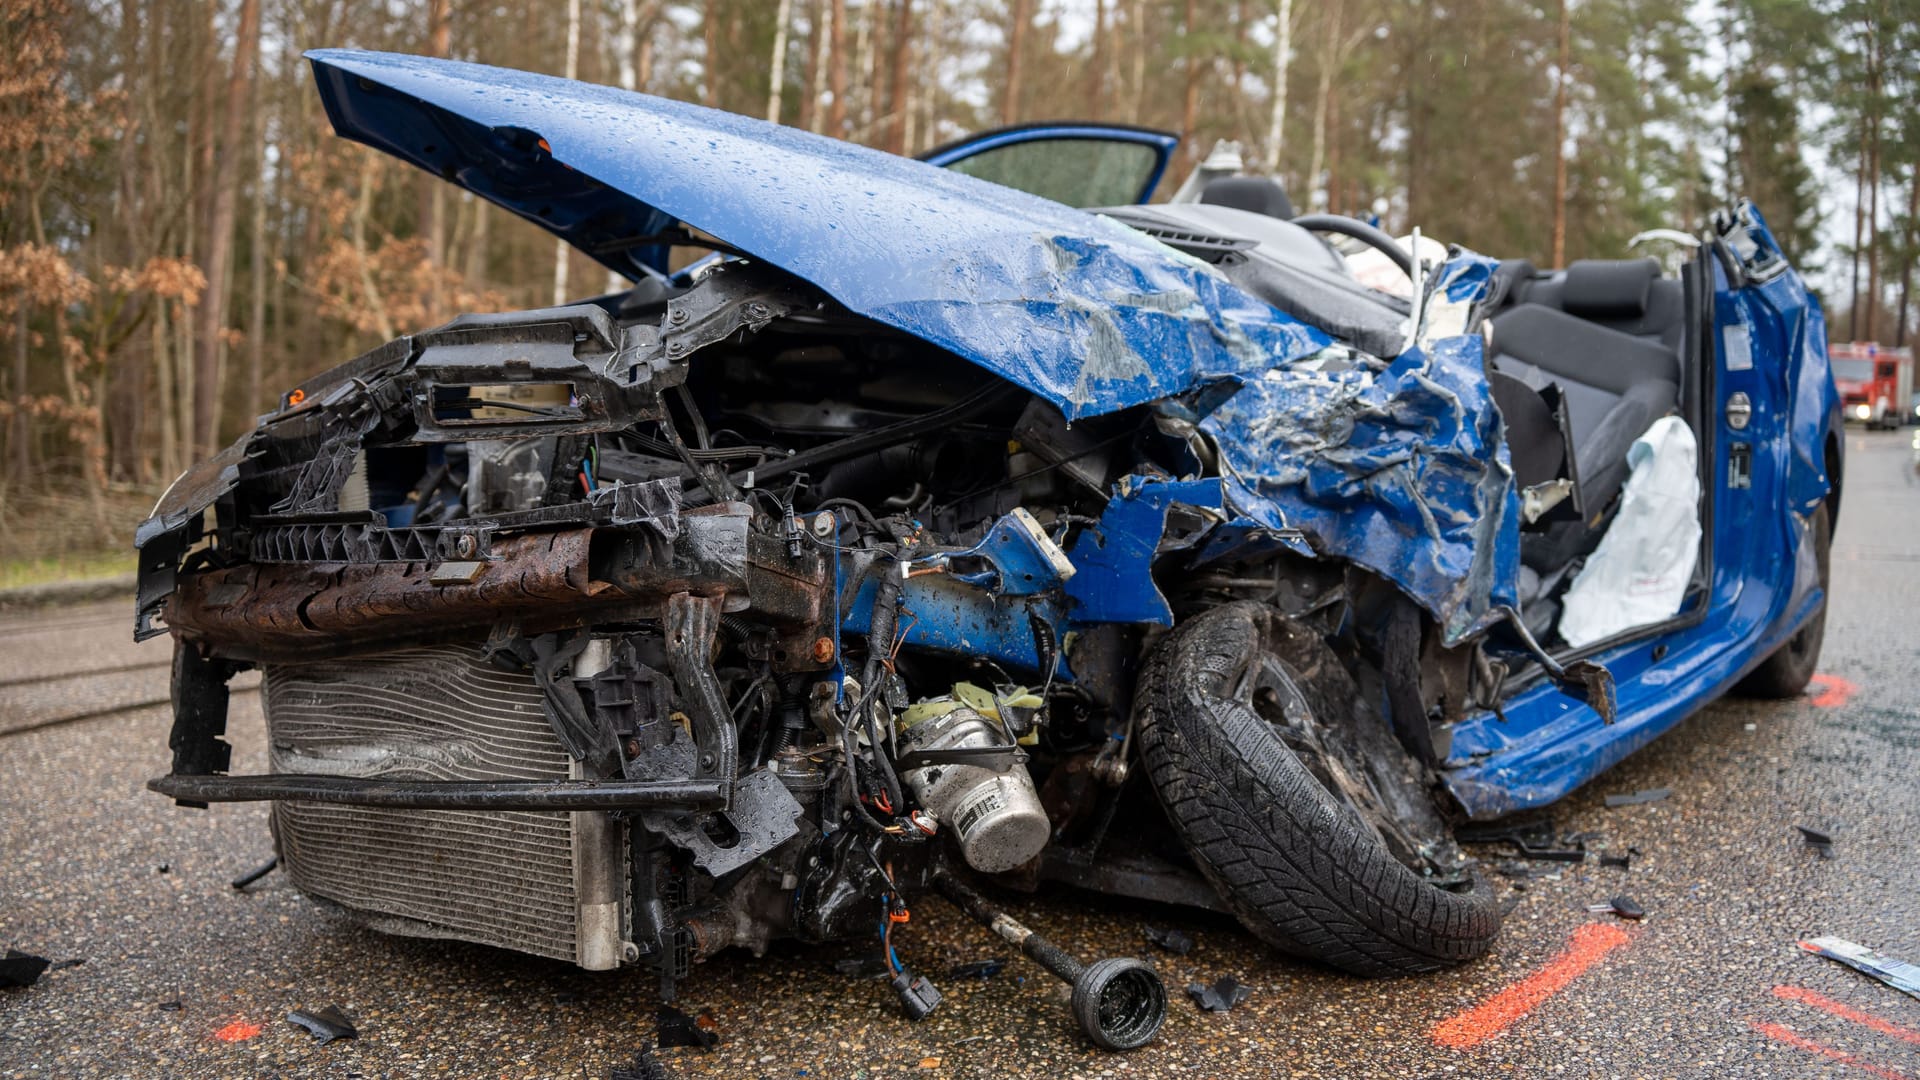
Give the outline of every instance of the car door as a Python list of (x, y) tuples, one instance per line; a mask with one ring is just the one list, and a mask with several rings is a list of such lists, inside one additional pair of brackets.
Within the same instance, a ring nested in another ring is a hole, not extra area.
[(1141, 204), (1150, 200), (1179, 141), (1175, 134), (1127, 125), (1042, 123), (999, 128), (952, 142), (918, 155), (919, 160), (1078, 208)]

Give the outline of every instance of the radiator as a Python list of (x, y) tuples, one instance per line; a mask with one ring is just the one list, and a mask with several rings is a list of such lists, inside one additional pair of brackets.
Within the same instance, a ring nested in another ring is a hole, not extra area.
[[(380, 931), (488, 944), (601, 969), (619, 966), (624, 936), (625, 830), (601, 812), (466, 811), (408, 810), (282, 802), (273, 807), (273, 827), (283, 864), (296, 887)], [(531, 673), (504, 671), (483, 660), (477, 647), (455, 645), (404, 649), (371, 656), (264, 667), (263, 700), (274, 772), (402, 779), (479, 780), (561, 780), (578, 773), (549, 726)]]

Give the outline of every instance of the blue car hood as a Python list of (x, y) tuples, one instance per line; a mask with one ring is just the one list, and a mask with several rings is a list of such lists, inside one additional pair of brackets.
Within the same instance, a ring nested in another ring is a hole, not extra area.
[(742, 116), (602, 86), (461, 62), (351, 50), (308, 52), (328, 114), (338, 134), (397, 156), (535, 222), (629, 278), (664, 264), (660, 233), (683, 223), (809, 282), (852, 311), (940, 346), (1052, 402), (1070, 418), (1109, 412), (1270, 369), (1323, 348), (1328, 337), (1240, 290), (1217, 271), (1105, 218), (916, 161)]

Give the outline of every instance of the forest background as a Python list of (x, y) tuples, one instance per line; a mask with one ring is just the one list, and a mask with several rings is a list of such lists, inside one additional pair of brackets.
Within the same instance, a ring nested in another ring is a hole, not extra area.
[(300, 52), (316, 46), (352, 46), (441, 56), (582, 78), (751, 114), (908, 155), (997, 124), (1058, 118), (1119, 121), (1174, 130), (1184, 141), (1163, 196), (1218, 139), (1238, 140), (1249, 163), (1278, 177), (1301, 207), (1360, 214), (1493, 254), (1548, 263), (1625, 254), (1627, 240), (1649, 226), (1694, 228), (1737, 194), (1752, 198), (1826, 301), (1832, 338), (1904, 343), (1912, 330), (1920, 208), (1920, 0), (802, 0), (0, 0), (0, 585), (130, 568), (130, 529), (173, 475), (238, 434), (290, 384), (393, 336), (467, 311), (537, 306), (604, 291), (605, 271), (528, 223), (330, 132)]

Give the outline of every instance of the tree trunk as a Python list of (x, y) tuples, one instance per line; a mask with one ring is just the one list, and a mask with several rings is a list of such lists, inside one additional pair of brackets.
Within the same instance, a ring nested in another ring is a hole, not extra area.
[[(567, 302), (570, 289), (569, 280), (571, 247), (565, 239), (556, 237), (555, 244), (552, 299), (553, 306), (561, 306)], [(565, 63), (565, 78), (572, 80), (577, 79), (581, 13), (581, 0), (568, 0)]]
[(1568, 164), (1565, 146), (1570, 54), (1570, 0), (1559, 0), (1558, 15), (1558, 61), (1554, 107), (1554, 135), (1553, 158), (1555, 167), (1552, 212), (1552, 243), (1551, 266), (1565, 267), (1566, 204)]
[(848, 81), (845, 33), (846, 13), (846, 0), (830, 0), (829, 67), (829, 88), (831, 99), (826, 125), (826, 132), (834, 138), (846, 138), (846, 128)]
[(248, 361), (243, 416), (253, 416), (262, 406), (263, 371), (266, 336), (266, 272), (267, 250), (266, 209), (269, 192), (266, 182), (266, 111), (257, 104), (252, 113), (254, 192), (251, 218), (250, 255), (249, 259), (251, 304), (248, 321)]
[(1032, 18), (1032, 0), (1012, 0), (1010, 7), (1010, 19), (1007, 35), (1007, 55), (1002, 107), (1002, 122), (1008, 124), (1017, 123), (1021, 112), (1022, 79), (1028, 27)]
[(1864, 116), (1860, 128), (1860, 147), (1856, 172), (1856, 200), (1853, 244), (1851, 252), (1851, 299), (1849, 307), (1849, 341), (1861, 341), (1861, 265), (1864, 243), (1868, 136)]
[(1920, 227), (1915, 222), (1920, 216), (1920, 162), (1910, 168), (1909, 195), (1903, 239), (1904, 256), (1901, 261), (1901, 279), (1899, 307), (1895, 333), (1895, 348), (1906, 345), (1909, 309), (1914, 265), (1917, 260), (1916, 246), (1920, 244)]
[(823, 0), (809, 0), (807, 12), (808, 37), (805, 68), (802, 81), (805, 89), (796, 125), (810, 131), (818, 132), (820, 128), (820, 102), (825, 74), (824, 53), (827, 35), (823, 22)]
[(1107, 30), (1107, 0), (1095, 0), (1095, 19), (1087, 77), (1087, 94), (1085, 110), (1088, 119), (1097, 119), (1102, 115), (1103, 93), (1103, 62), (1106, 45), (1105, 39)]
[(1867, 113), (1871, 127), (1868, 188), (1867, 245), (1868, 286), (1866, 295), (1865, 332), (1867, 340), (1878, 340), (1879, 328), (1878, 322), (1880, 303), (1880, 252), (1878, 198), (1881, 185), (1881, 161), (1882, 123), (1880, 115), (1881, 99), (1881, 36), (1877, 23), (1868, 34), (1868, 96)]
[(1189, 159), (1199, 158), (1200, 152), (1196, 137), (1200, 64), (1195, 41), (1196, 0), (1185, 0), (1181, 32), (1182, 42), (1185, 48), (1185, 80), (1180, 132)]
[(1329, 202), (1329, 189), (1323, 178), (1327, 126), (1333, 75), (1341, 60), (1342, 50), (1338, 49), (1341, 34), (1343, 5), (1331, 4), (1324, 9), (1327, 27), (1323, 49), (1318, 59), (1318, 72), (1310, 162), (1307, 177), (1309, 188), (1309, 208), (1316, 211), (1325, 210)]
[(31, 475), (29, 410), (26, 403), (29, 383), (29, 330), (28, 307), (23, 298), (16, 313), (12, 382), (9, 388), (9, 394), (13, 408), (10, 439), (12, 447), (12, 487), (25, 485)]
[(898, 0), (891, 43), (892, 50), (886, 148), (893, 153), (905, 155), (908, 145), (908, 128), (912, 106), (909, 94), (908, 76), (913, 48), (912, 17), (912, 0)]
[(860, 10), (854, 55), (853, 77), (860, 81), (858, 107), (853, 112), (853, 130), (848, 134), (854, 142), (870, 142), (875, 110), (874, 96), (875, 86), (871, 76), (876, 30), (874, 7), (881, 0), (863, 0)]
[(1135, 0), (1133, 11), (1133, 33), (1134, 43), (1129, 114), (1130, 122), (1137, 124), (1141, 122), (1145, 98), (1147, 39), (1146, 29), (1147, 17), (1147, 6), (1145, 0)]
[(255, 55), (259, 44), (259, 0), (242, 0), (232, 68), (227, 84), (227, 92), (217, 159), (211, 180), (212, 192), (204, 267), (208, 287), (202, 301), (196, 376), (193, 441), (197, 455), (209, 455), (217, 450), (227, 294), (229, 286), (240, 162), (246, 157), (241, 148), (242, 124), (250, 99)]
[(767, 111), (768, 122), (780, 123), (783, 101), (785, 77), (791, 15), (791, 0), (779, 0), (776, 15), (776, 25), (770, 65), (770, 84)]
[[(426, 257), (434, 267), (445, 265), (446, 233), (444, 221), (446, 184), (436, 176), (422, 173), (418, 179), (421, 193), (420, 206), (422, 222), (420, 232), (427, 240)], [(451, 0), (428, 0), (428, 56), (450, 58), (450, 42)], [(430, 288), (437, 288), (437, 274), (429, 277)]]
[(719, 52), (718, 43), (718, 9), (721, 0), (704, 0), (701, 22), (703, 47), (701, 104), (711, 108), (719, 106), (717, 65)]
[(1266, 150), (1266, 171), (1271, 176), (1279, 176), (1287, 105), (1292, 33), (1292, 0), (1278, 0), (1271, 113)]

